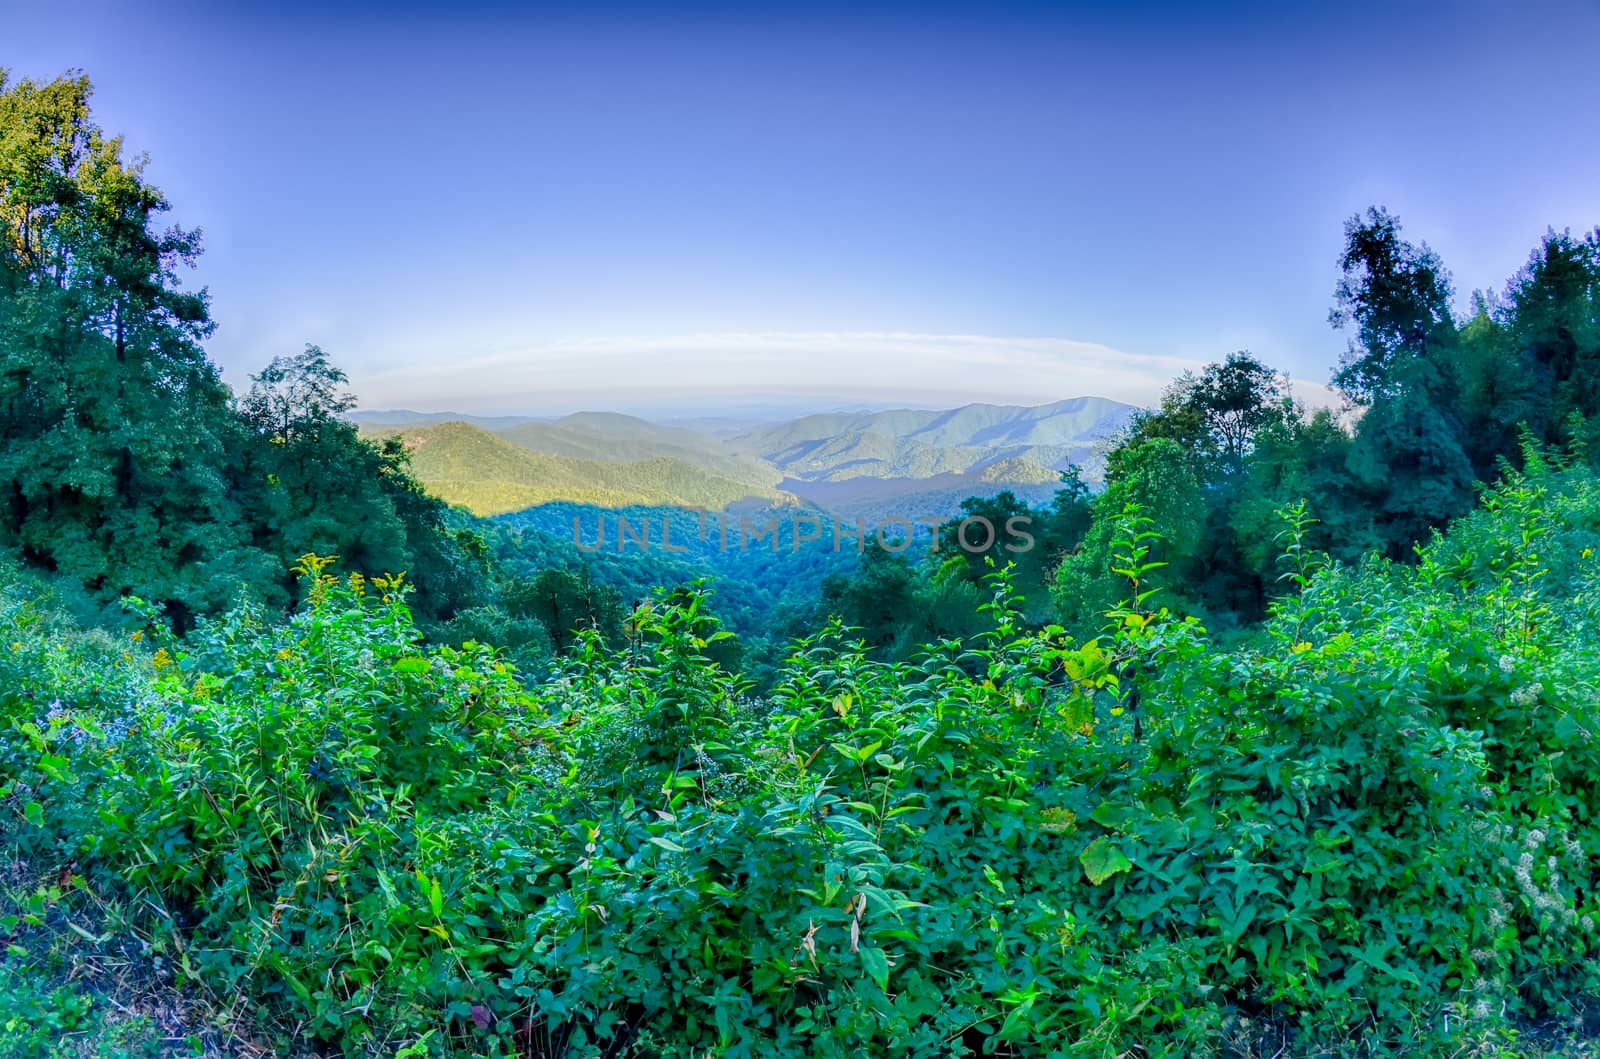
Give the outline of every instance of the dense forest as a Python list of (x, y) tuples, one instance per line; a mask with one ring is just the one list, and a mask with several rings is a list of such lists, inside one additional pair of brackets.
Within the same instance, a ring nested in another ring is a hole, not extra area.
[(1349, 350), (1334, 379), (1348, 406), (1308, 415), (1275, 370), (1243, 351), (1180, 378), (1114, 442), (1098, 491), (1071, 469), (1043, 508), (1007, 493), (966, 501), (968, 516), (1034, 518), (1033, 549), (873, 548), (839, 569), (792, 551), (744, 555), (710, 578), (674, 557), (586, 555), (544, 514), (479, 521), (423, 491), (400, 441), (359, 434), (343, 374), (316, 345), (276, 358), (235, 393), (207, 358), (208, 298), (184, 283), (200, 234), (162, 225), (169, 203), (92, 117), (87, 78), (0, 82), (0, 1055), (692, 1056), (1538, 1055), (1600, 1038), (1600, 797), (1595, 790), (1600, 577), (1600, 234), (1546, 233), (1502, 292), (1474, 294), (1463, 314), (1442, 261), (1379, 207), (1350, 219), (1329, 279)]

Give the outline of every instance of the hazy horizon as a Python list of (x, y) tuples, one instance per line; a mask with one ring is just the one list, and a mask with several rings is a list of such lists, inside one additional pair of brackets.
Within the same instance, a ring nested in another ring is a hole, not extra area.
[(679, 421), (776, 421), (820, 414), (874, 413), (899, 410), (938, 411), (965, 405), (991, 405), (1029, 408), (1084, 398), (1118, 399), (1095, 394), (1067, 394), (1035, 400), (967, 400), (949, 395), (930, 395), (923, 399), (890, 391), (874, 400), (871, 396), (776, 390), (722, 394), (705, 390), (686, 390), (679, 395), (656, 391), (643, 394), (620, 392), (582, 392), (578, 394), (540, 394), (531, 402), (491, 399), (476, 405), (418, 401), (412, 405), (376, 405), (363, 399), (351, 413), (356, 418), (392, 413), (412, 413), (436, 416), (459, 414), (477, 419), (531, 419), (549, 422), (589, 413), (616, 413), (668, 424)]
[[(1140, 358), (1102, 347), (1047, 338), (1011, 339), (965, 335), (700, 335), (651, 343), (591, 342), (527, 353), (513, 353), (374, 376), (358, 395), (362, 411), (405, 410), (492, 416), (556, 417), (583, 411), (619, 411), (647, 418), (748, 417), (753, 409), (770, 409), (777, 418), (831, 411), (952, 408), (972, 403), (1029, 407), (1082, 398), (1101, 398), (1141, 407), (1153, 406), (1177, 375), (1202, 368), (1204, 361), (1175, 358)], [(1312, 410), (1337, 405), (1339, 396), (1322, 382), (1290, 376), (1291, 392)], [(583, 377), (608, 359), (616, 366), (609, 386), (582, 385)], [(931, 386), (922, 380), (928, 373), (945, 379), (966, 377), (965, 387)], [(495, 378), (495, 393), (479, 395), (477, 379)], [(698, 384), (674, 383), (675, 375), (706, 379)]]

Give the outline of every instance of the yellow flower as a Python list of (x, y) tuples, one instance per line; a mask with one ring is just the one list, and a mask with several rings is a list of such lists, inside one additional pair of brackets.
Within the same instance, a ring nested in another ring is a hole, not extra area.
[(142, 642), (144, 638), (144, 634), (143, 630), (136, 630), (130, 635), (130, 639), (135, 643)]
[(153, 657), (152, 662), (157, 669), (161, 669), (169, 666), (173, 664), (173, 660), (168, 652), (166, 648), (160, 648)]

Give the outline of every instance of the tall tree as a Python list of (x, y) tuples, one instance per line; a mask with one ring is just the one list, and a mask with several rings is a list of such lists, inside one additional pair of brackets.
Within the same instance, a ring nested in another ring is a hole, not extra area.
[(482, 545), (448, 525), (447, 511), (409, 477), (403, 449), (375, 449), (339, 418), (350, 406), (342, 375), (316, 347), (268, 366), (238, 408), (200, 345), (212, 330), (205, 292), (184, 289), (177, 274), (199, 254), (199, 233), (157, 226), (169, 204), (115, 137), (107, 137), (91, 118), (89, 81), (81, 76), (14, 83), (0, 70), (0, 441), (0, 541), (33, 566), (80, 585), (101, 602), (136, 593), (162, 604), (179, 625), (229, 604), (247, 587), (277, 603), (290, 599), (293, 560), (306, 551), (340, 555), (349, 567), (368, 572), (412, 571), (421, 617), (446, 617), (482, 583)]
[(0, 396), (0, 494), (0, 535), (21, 549), (25, 557), (106, 597), (138, 590), (156, 596), (180, 619), (216, 600), (197, 572), (241, 544), (225, 517), (232, 507), (219, 472), (228, 417), (227, 392), (199, 345), (212, 329), (204, 291), (182, 290), (176, 273), (199, 253), (198, 232), (156, 228), (169, 203), (143, 176), (143, 163), (124, 159), (121, 140), (106, 137), (89, 116), (90, 84), (83, 76), (14, 83), (0, 70)]
[(407, 454), (397, 438), (378, 446), (364, 439), (344, 416), (356, 403), (345, 388), (346, 377), (318, 346), (308, 344), (300, 354), (276, 358), (256, 376), (238, 408), (250, 442), (240, 447), (237, 462), (238, 494), (248, 501), (247, 517), (259, 547), (280, 558), (278, 580), (286, 599), (292, 590), (291, 558), (310, 552), (338, 557), (345, 568), (370, 574), (407, 572), (419, 590), (416, 603), (424, 619), (442, 618), (479, 602), (486, 579), (484, 547), (464, 531), (457, 533), (447, 526), (445, 505), (424, 493), (407, 471)]
[(1197, 372), (1185, 372), (1165, 391), (1160, 407), (1137, 418), (1126, 440), (1108, 456), (1107, 479), (1112, 484), (1130, 473), (1129, 463), (1149, 456), (1140, 450), (1141, 443), (1160, 438), (1176, 444), (1188, 456), (1204, 511), (1204, 525), (1188, 548), (1191, 564), (1186, 577), (1195, 598), (1216, 618), (1256, 619), (1263, 613), (1269, 587), (1259, 576), (1259, 564), (1250, 558), (1252, 541), (1239, 535), (1236, 514), (1246, 495), (1249, 464), (1259, 436), (1298, 420), (1301, 414), (1288, 393), (1287, 380), (1246, 351), (1237, 351)]
[[(1579, 240), (1568, 232), (1547, 234), (1524, 268), (1510, 281), (1496, 320), (1510, 348), (1512, 371), (1527, 393), (1515, 410), (1534, 435), (1544, 441), (1584, 440), (1593, 452), (1595, 422), (1600, 416), (1600, 232), (1591, 232)], [(1567, 436), (1576, 428), (1579, 438)]]
[(1449, 302), (1450, 282), (1436, 254), (1402, 239), (1397, 219), (1378, 207), (1346, 224), (1342, 271), (1330, 320), (1338, 327), (1354, 327), (1355, 337), (1335, 383), (1365, 408), (1350, 456), (1350, 468), (1370, 504), (1384, 548), (1393, 557), (1405, 557), (1427, 532), (1470, 507), (1474, 474), (1467, 451), (1460, 340)]
[(1329, 321), (1338, 329), (1353, 328), (1354, 334), (1343, 363), (1334, 380), (1337, 386), (1358, 403), (1367, 404), (1392, 386), (1418, 383), (1417, 365), (1426, 365), (1435, 377), (1426, 383), (1436, 390), (1452, 375), (1449, 353), (1455, 342), (1455, 322), (1449, 306), (1451, 291), (1449, 277), (1437, 255), (1425, 245), (1418, 247), (1402, 239), (1398, 219), (1381, 207), (1371, 207), (1365, 216), (1352, 217), (1345, 225), (1345, 244), (1339, 260), (1341, 272)]

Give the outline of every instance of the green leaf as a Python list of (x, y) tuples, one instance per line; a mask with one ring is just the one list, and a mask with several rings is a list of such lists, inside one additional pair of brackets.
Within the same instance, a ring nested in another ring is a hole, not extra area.
[(39, 770), (52, 780), (63, 783), (73, 783), (75, 778), (70, 774), (68, 759), (59, 755), (47, 753), (40, 756), (38, 763)]
[(286, 963), (281, 957), (274, 955), (271, 961), (274, 967), (301, 1002), (309, 1008), (312, 1007), (312, 999), (310, 991), (306, 985), (290, 971)]
[(392, 667), (395, 672), (406, 674), (422, 674), (429, 671), (430, 663), (426, 658), (418, 657), (404, 657), (394, 662)]
[(661, 836), (650, 836), (648, 840), (650, 843), (669, 851), (677, 853), (687, 853), (687, 848)]
[(430, 1055), (429, 1043), (435, 1036), (437, 1031), (430, 1029), (423, 1036), (413, 1043), (402, 1048), (395, 1053), (395, 1059), (423, 1059)]
[(1117, 874), (1131, 870), (1132, 863), (1119, 847), (1103, 836), (1094, 840), (1080, 855), (1079, 859), (1090, 882), (1095, 885), (1099, 885)]
[(1091, 815), (1091, 820), (1109, 829), (1122, 830), (1139, 815), (1138, 810), (1132, 806), (1123, 805), (1119, 806), (1107, 802), (1099, 805)]
[(882, 990), (887, 991), (888, 985), (889, 965), (886, 953), (881, 948), (869, 947), (860, 950), (860, 954), (864, 968)]

